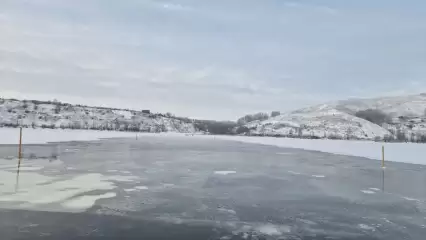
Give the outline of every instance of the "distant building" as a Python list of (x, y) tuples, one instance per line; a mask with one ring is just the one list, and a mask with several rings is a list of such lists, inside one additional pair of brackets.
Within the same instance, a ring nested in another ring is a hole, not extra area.
[(146, 114), (150, 114), (151, 113), (150, 110), (142, 110), (142, 113)]

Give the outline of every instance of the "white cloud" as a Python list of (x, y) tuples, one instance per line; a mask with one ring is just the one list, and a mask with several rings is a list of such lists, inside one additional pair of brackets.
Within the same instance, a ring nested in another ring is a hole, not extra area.
[(163, 8), (170, 10), (179, 11), (186, 11), (191, 10), (191, 8), (187, 6), (184, 6), (180, 4), (166, 3), (162, 4)]
[(102, 87), (111, 88), (116, 88), (121, 86), (122, 85), (118, 82), (106, 81), (101, 81), (103, 82), (99, 82), (98, 85)]

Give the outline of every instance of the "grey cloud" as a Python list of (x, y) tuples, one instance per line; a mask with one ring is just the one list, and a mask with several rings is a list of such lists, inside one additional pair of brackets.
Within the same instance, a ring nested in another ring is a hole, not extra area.
[(168, 111), (183, 115), (207, 118), (232, 119), (251, 111), (288, 110), (348, 96), (365, 96), (385, 94), (398, 90), (411, 91), (415, 88), (421, 91), (425, 89), (423, 84), (407, 85), (407, 81), (423, 82), (426, 73), (423, 67), (426, 60), (426, 15), (419, 9), (424, 4), (418, 1), (419, 8), (381, 1), (382, 8), (368, 0), (348, 3), (333, 0), (313, 1), (251, 1), (198, 1), (192, 0), (170, 1), (131, 0), (125, 1), (64, 1), (42, 0), (27, 1), (5, 0), (0, 3), (0, 74), (3, 94), (68, 99), (72, 101), (87, 100), (87, 104), (107, 104), (115, 106), (142, 108), (148, 107), (158, 111)]

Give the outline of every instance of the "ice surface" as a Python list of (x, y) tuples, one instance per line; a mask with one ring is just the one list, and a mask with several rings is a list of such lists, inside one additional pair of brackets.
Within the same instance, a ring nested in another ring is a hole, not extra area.
[(166, 188), (170, 187), (174, 187), (175, 185), (176, 184), (167, 183), (163, 183), (162, 186)]

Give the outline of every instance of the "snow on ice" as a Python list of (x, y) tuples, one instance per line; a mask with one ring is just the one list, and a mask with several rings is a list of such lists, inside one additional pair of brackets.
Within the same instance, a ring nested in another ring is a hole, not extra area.
[[(16, 171), (0, 170), (0, 181), (4, 184), (0, 186), (0, 206), (8, 208), (31, 209), (43, 209), (44, 205), (55, 204), (59, 204), (65, 209), (57, 209), (65, 211), (83, 211), (92, 206), (98, 199), (115, 197), (116, 193), (110, 191), (117, 187), (115, 183), (117, 180), (129, 182), (135, 181), (135, 177), (123, 176), (106, 176), (96, 173), (78, 175), (65, 179), (60, 176), (56, 177), (49, 176), (45, 176), (36, 172), (28, 172), (16, 182)], [(90, 192), (97, 190), (109, 191), (105, 193), (97, 195), (93, 194), (88, 195), (84, 194)], [(3, 160), (0, 164), (2, 166)]]
[(225, 175), (234, 174), (237, 172), (235, 171), (216, 171), (213, 173), (220, 175)]

